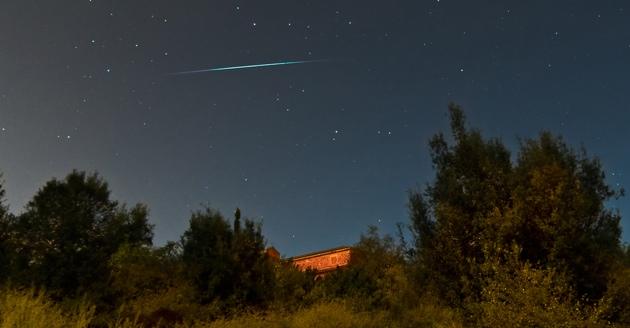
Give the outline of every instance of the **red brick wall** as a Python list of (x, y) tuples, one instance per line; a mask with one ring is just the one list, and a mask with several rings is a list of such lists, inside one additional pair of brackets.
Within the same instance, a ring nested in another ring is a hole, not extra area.
[(342, 249), (342, 250), (320, 255), (316, 255), (310, 256), (306, 258), (293, 260), (292, 263), (302, 270), (305, 270), (309, 268), (314, 269), (318, 271), (324, 271), (336, 269), (337, 267), (341, 267), (345, 266), (349, 263), (350, 257), (350, 249)]

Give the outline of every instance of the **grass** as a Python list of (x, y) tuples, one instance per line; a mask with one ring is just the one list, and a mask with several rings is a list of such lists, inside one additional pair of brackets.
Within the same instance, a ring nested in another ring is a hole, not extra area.
[(415, 308), (396, 316), (386, 311), (354, 311), (351, 305), (346, 302), (339, 301), (319, 303), (292, 313), (277, 312), (264, 315), (256, 314), (242, 315), (234, 318), (217, 320), (207, 323), (201, 322), (181, 326), (187, 328), (269, 328), (341, 328), (364, 327), (368, 328), (393, 327), (391, 328), (424, 327), (456, 328), (463, 327), (459, 315), (450, 309), (437, 306), (420, 304)]
[(0, 298), (0, 328), (37, 328), (41, 327), (58, 328), (81, 328), (88, 327), (94, 316), (94, 307), (81, 304), (75, 311), (63, 311), (61, 307), (50, 300), (42, 293), (38, 293), (34, 290), (20, 291), (8, 289), (4, 289)]
[[(200, 321), (177, 324), (177, 328), (283, 328), (287, 327), (308, 328), (394, 327), (461, 327), (459, 318), (452, 310), (431, 305), (420, 305), (413, 310), (394, 316), (386, 311), (356, 311), (349, 302), (339, 301), (319, 303), (293, 312), (279, 311), (271, 311), (264, 313), (244, 313), (237, 316), (210, 321)], [(25, 290), (3, 289), (0, 298), (0, 328), (87, 328), (95, 323), (95, 308), (83, 301), (71, 309), (65, 308), (49, 299), (45, 294), (34, 290)], [(127, 316), (113, 315), (105, 325), (109, 328), (142, 328), (143, 326), (138, 314), (135, 318)]]

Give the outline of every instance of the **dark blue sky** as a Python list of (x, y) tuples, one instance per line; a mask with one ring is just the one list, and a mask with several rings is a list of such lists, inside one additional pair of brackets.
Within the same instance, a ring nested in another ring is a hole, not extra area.
[[(630, 95), (630, 7), (626, 1), (467, 1), (463, 0), (419, 1), (108, 1), (102, 0), (64, 1), (5, 0), (0, 3), (0, 163), (11, 211), (18, 212), (44, 182), (53, 177), (62, 177), (74, 168), (100, 172), (110, 184), (115, 198), (128, 203), (143, 202), (149, 205), (158, 243), (177, 239), (188, 225), (189, 213), (207, 203), (229, 215), (238, 205), (246, 216), (262, 219), (268, 243), (289, 255), (355, 242), (368, 225), (376, 225), (387, 232), (394, 232), (396, 222), (407, 222), (406, 190), (429, 182), (433, 176), (427, 145), (429, 136), (447, 128), (446, 106), (450, 100), (463, 105), (471, 125), (482, 129), (487, 136), (499, 136), (514, 150), (520, 137), (533, 137), (544, 128), (563, 135), (572, 146), (584, 146), (603, 161), (609, 183), (615, 187), (629, 185)], [(326, 62), (176, 76), (169, 73), (217, 67), (322, 59)], [(627, 198), (611, 204), (625, 214), (630, 211)], [(624, 240), (630, 240), (630, 221), (626, 214)]]

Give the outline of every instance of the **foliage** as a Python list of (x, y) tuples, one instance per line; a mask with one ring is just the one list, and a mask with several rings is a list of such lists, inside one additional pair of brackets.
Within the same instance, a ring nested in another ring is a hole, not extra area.
[(290, 310), (295, 310), (304, 305), (309, 303), (309, 298), (316, 282), (315, 279), (316, 275), (315, 271), (311, 270), (302, 271), (296, 267), (287, 263), (278, 262), (273, 265), (275, 275), (274, 282), (273, 296), (274, 302), (274, 308)]
[(155, 294), (173, 287), (179, 284), (178, 278), (182, 275), (183, 268), (179, 259), (172, 249), (174, 245), (170, 244), (162, 248), (154, 249), (144, 246), (132, 246), (128, 244), (124, 244), (112, 256), (109, 262), (111, 272), (110, 284), (110, 288), (124, 300), (134, 299), (149, 294)]
[(183, 328), (248, 327), (364, 327), (461, 327), (461, 320), (452, 310), (424, 302), (400, 316), (391, 316), (386, 311), (376, 310), (369, 312), (355, 310), (355, 306), (346, 301), (320, 302), (309, 307), (290, 312), (244, 312), (236, 316), (210, 320), (201, 319), (175, 322), (165, 320), (161, 318), (151, 321), (151, 317), (138, 312), (130, 316), (113, 313), (100, 322), (94, 318), (94, 307), (82, 302), (75, 308), (66, 310), (42, 293), (32, 291), (22, 292), (10, 289), (4, 291), (0, 300), (0, 328), (30, 327), (34, 328), (53, 327), (74, 327), (78, 328), (98, 326), (115, 328), (176, 327)]
[(480, 327), (498, 327), (512, 325), (519, 327), (539, 327), (551, 325), (561, 327), (580, 327), (587, 326), (589, 322), (587, 307), (580, 306), (565, 276), (553, 269), (542, 269), (536, 268), (529, 264), (521, 262), (519, 258), (520, 250), (516, 245), (512, 250), (504, 252), (507, 261), (502, 263), (496, 260), (485, 263), (483, 270), (491, 272), (481, 293), (481, 302), (468, 304), (469, 312), (476, 316), (474, 321)]
[(246, 219), (242, 228), (240, 222), (240, 210), (236, 211), (234, 227), (229, 224), (218, 211), (207, 208), (206, 210), (193, 213), (189, 229), (184, 232), (181, 242), (183, 250), (182, 256), (188, 274), (197, 290), (200, 302), (205, 304), (218, 299), (229, 307), (245, 305), (262, 305), (267, 301), (266, 297), (267, 291), (271, 290), (274, 276), (272, 265), (264, 252), (264, 240), (262, 236), (260, 225)]
[(383, 322), (383, 313), (354, 312), (351, 306), (338, 302), (334, 303), (319, 303), (309, 308), (302, 311), (288, 320), (288, 326), (303, 328), (314, 328), (319, 327), (324, 328), (331, 327), (347, 328), (360, 327), (383, 327), (378, 324)]
[(550, 268), (567, 277), (571, 287), (581, 296), (591, 299), (598, 299), (605, 290), (608, 275), (620, 254), (620, 215), (605, 208), (605, 201), (622, 194), (608, 188), (599, 160), (587, 156), (585, 151), (577, 153), (568, 147), (563, 140), (543, 132), (538, 139), (524, 140), (516, 161), (512, 162), (510, 153), (499, 139), (484, 140), (479, 131), (466, 129), (464, 114), (458, 106), (450, 105), (450, 111), (453, 145), (448, 144), (444, 135), (438, 133), (430, 142), (433, 164), (436, 170), (436, 180), (422, 192), (411, 192), (410, 199), (411, 226), (416, 239), (415, 260), (427, 284), (453, 305), (462, 306), (466, 303), (479, 301), (487, 280), (482, 269), (486, 262), (497, 261), (502, 264), (504, 253), (515, 245), (520, 249), (520, 261), (540, 269)]
[(360, 240), (353, 248), (349, 266), (341, 270), (331, 273), (323, 279), (313, 292), (310, 298), (316, 298), (324, 300), (333, 299), (352, 298), (361, 309), (368, 310), (378, 308), (390, 309), (394, 307), (405, 306), (413, 297), (413, 289), (407, 278), (402, 249), (398, 246), (390, 236), (386, 235), (381, 237), (375, 227), (370, 227), (367, 233), (361, 235)]
[(10, 271), (11, 262), (15, 252), (12, 244), (11, 246), (12, 217), (8, 212), (7, 208), (4, 204), (5, 190), (0, 182), (0, 282), (4, 282), (10, 274), (9, 269)]
[(434, 304), (420, 303), (414, 309), (410, 310), (399, 316), (392, 316), (384, 310), (362, 311), (356, 311), (355, 306), (348, 302), (338, 301), (317, 303), (310, 307), (289, 313), (261, 313), (245, 314), (232, 318), (225, 318), (210, 322), (199, 322), (184, 327), (197, 328), (219, 328), (258, 327), (262, 328), (289, 327), (303, 328), (320, 327), (389, 327), (394, 328), (439, 327), (462, 328), (460, 317), (450, 309), (438, 306)]
[(509, 186), (509, 178), (512, 171), (509, 152), (498, 139), (487, 141), (483, 139), (480, 132), (475, 130), (469, 131), (465, 128), (464, 115), (458, 107), (450, 105), (451, 127), (455, 145), (449, 146), (444, 135), (440, 133), (433, 137), (430, 142), (433, 164), (436, 171), (435, 183), (427, 188), (424, 195), (418, 192), (412, 192), (410, 198), (412, 227), (416, 237), (417, 261), (428, 270), (432, 287), (437, 289), (440, 295), (456, 306), (469, 297), (476, 298), (482, 288), (479, 276), (479, 264), (484, 261), (483, 243), (488, 232), (486, 228), (486, 219), (497, 211), (501, 211), (510, 203)]
[(63, 180), (54, 179), (46, 183), (26, 206), (26, 211), (16, 219), (14, 230), (15, 238), (14, 242), (18, 256), (15, 279), (20, 282), (45, 287), (52, 293), (58, 296), (72, 295), (89, 292), (107, 280), (107, 264), (110, 257), (123, 243), (138, 245), (146, 245), (151, 243), (152, 229), (147, 220), (148, 209), (142, 205), (137, 205), (129, 210), (109, 199), (110, 193), (107, 183), (95, 174), (87, 175), (82, 172), (74, 171)]
[(624, 248), (625, 250), (623, 256), (622, 262), (626, 267), (630, 267), (630, 244), (626, 244)]
[(20, 291), (8, 289), (4, 289), (0, 298), (0, 328), (13, 328), (30, 327), (37, 328), (41, 327), (60, 328), (72, 327), (79, 328), (88, 327), (92, 321), (94, 314), (94, 307), (83, 304), (74, 310), (69, 312), (64, 312), (60, 306), (49, 299), (42, 293), (38, 293), (34, 291)]
[(208, 328), (267, 327), (271, 328), (280, 327), (310, 328), (343, 327), (383, 327), (384, 322), (383, 313), (378, 313), (354, 312), (348, 304), (337, 302), (331, 302), (327, 303), (318, 303), (311, 307), (289, 314), (271, 314), (263, 315), (259, 313), (242, 315), (236, 318), (230, 318), (222, 319), (209, 323), (198, 323), (190, 328)]
[(630, 326), (630, 268), (624, 268), (619, 270), (612, 275), (606, 292), (600, 301), (598, 305), (596, 316), (597, 318), (606, 322), (616, 323), (624, 325)]
[(515, 172), (515, 186), (512, 193), (513, 199), (511, 221), (502, 238), (515, 240), (523, 249), (522, 259), (545, 267), (552, 267), (566, 274), (578, 294), (594, 299), (599, 298), (606, 289), (607, 279), (621, 251), (620, 244), (620, 215), (605, 208), (605, 202), (618, 194), (605, 184), (605, 176), (598, 160), (587, 156), (585, 151), (577, 153), (567, 147), (560, 138), (556, 138), (547, 133), (543, 133), (538, 140), (527, 140), (522, 146)]

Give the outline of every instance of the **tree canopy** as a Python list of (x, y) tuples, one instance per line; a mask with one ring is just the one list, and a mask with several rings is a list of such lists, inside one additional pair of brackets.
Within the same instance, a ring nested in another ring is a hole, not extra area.
[(422, 191), (411, 191), (409, 201), (412, 229), (416, 238), (416, 260), (424, 269), (434, 288), (454, 305), (469, 299), (479, 299), (487, 275), (487, 263), (505, 263), (511, 252), (517, 252), (519, 260), (540, 269), (554, 269), (566, 276), (577, 294), (588, 299), (596, 299), (604, 293), (609, 273), (620, 254), (620, 214), (606, 208), (607, 201), (624, 193), (613, 190), (605, 183), (605, 176), (598, 158), (589, 157), (585, 150), (576, 151), (567, 146), (561, 138), (544, 131), (538, 138), (523, 140), (515, 159), (499, 139), (485, 139), (478, 130), (467, 129), (464, 114), (457, 105), (449, 105), (452, 145), (441, 132), (431, 139), (430, 146), (433, 163), (436, 173), (435, 180)]
[(264, 239), (259, 225), (248, 219), (241, 224), (240, 210), (236, 209), (233, 227), (218, 211), (207, 208), (203, 211), (198, 211), (192, 214), (189, 228), (184, 232), (181, 241), (183, 251), (182, 257), (188, 268), (190, 276), (196, 286), (199, 293), (199, 297), (202, 302), (208, 302), (218, 299), (225, 301), (232, 305), (241, 305), (246, 304), (255, 305), (264, 302), (272, 282), (273, 272), (264, 252)]
[(16, 270), (21, 273), (17, 278), (24, 283), (45, 286), (49, 291), (63, 295), (88, 292), (94, 285), (105, 282), (108, 270), (107, 264), (110, 257), (122, 244), (141, 245), (152, 245), (152, 227), (148, 222), (148, 211), (146, 206), (139, 204), (129, 209), (110, 199), (110, 193), (107, 183), (95, 174), (88, 175), (84, 172), (73, 171), (62, 180), (53, 179), (45, 184), (26, 206), (25, 212), (17, 217), (14, 223), (14, 233), (13, 242), (17, 255), (14, 265)]

